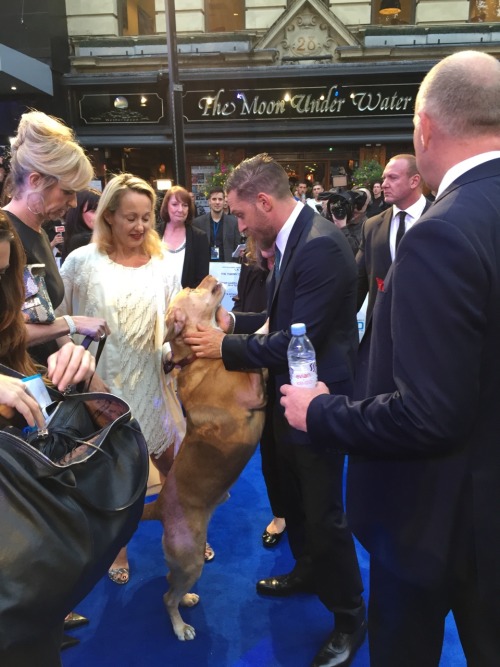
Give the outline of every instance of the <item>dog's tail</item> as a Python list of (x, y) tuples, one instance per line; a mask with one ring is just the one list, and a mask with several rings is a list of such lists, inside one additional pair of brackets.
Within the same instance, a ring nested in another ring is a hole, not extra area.
[(140, 520), (161, 520), (160, 511), (158, 505), (157, 500), (146, 503), (144, 506), (142, 515)]

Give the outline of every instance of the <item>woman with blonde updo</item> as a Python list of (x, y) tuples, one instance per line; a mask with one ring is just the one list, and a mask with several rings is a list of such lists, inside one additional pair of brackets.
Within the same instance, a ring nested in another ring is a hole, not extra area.
[[(54, 310), (60, 303), (64, 294), (64, 289), (47, 235), (41, 226), (44, 221), (62, 219), (69, 208), (76, 207), (76, 193), (88, 186), (93, 174), (91, 163), (76, 140), (71, 129), (58, 120), (38, 111), (31, 111), (21, 116), (16, 135), (11, 145), (10, 177), (10, 189), (11, 199), (4, 209), (18, 234), (27, 256), (27, 264), (45, 264), (45, 281)], [(67, 334), (91, 335), (96, 339), (110, 331), (102, 318), (79, 317), (75, 318), (60, 316), (51, 324), (26, 324), (31, 355), (40, 363), (45, 364), (49, 355), (57, 350), (59, 345), (70, 342)]]

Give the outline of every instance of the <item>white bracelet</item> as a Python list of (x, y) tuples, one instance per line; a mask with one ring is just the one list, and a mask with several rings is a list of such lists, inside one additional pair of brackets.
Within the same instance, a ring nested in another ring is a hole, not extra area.
[(63, 315), (63, 320), (64, 318), (69, 328), (69, 336), (71, 336), (77, 333), (77, 328), (73, 318), (68, 315)]
[(234, 332), (235, 327), (235, 323), (236, 317), (234, 313), (230, 311), (228, 311), (228, 313), (232, 321), (228, 330), (226, 333), (231, 334)]

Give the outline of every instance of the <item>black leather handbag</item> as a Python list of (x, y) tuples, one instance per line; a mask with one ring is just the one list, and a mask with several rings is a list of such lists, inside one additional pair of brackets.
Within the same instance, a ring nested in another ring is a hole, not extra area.
[[(27, 434), (17, 425), (4, 423), (0, 430), (0, 659), (24, 642), (34, 642), (53, 631), (64, 618), (90, 591), (111, 565), (119, 549), (129, 541), (141, 517), (148, 476), (148, 455), (146, 443), (137, 422), (132, 418), (128, 404), (112, 394), (98, 393), (63, 395), (51, 390), (53, 414), (46, 431)], [(13, 376), (23, 377), (1, 365), (0, 372)]]

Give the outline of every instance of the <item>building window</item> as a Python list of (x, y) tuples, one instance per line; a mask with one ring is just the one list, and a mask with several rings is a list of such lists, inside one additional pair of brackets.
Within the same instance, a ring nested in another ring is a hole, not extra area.
[(119, 35), (152, 35), (156, 33), (155, 22), (155, 5), (154, 0), (118, 0), (118, 13)]
[(394, 25), (415, 24), (415, 0), (373, 0), (372, 5), (372, 23), (376, 25)]
[(500, 21), (500, 0), (470, 0), (469, 19), (472, 22), (496, 22)]
[(241, 30), (245, 29), (245, 5), (244, 0), (205, 0), (205, 20), (206, 32), (229, 32)]
[(128, 13), (127, 0), (118, 0), (117, 10), (118, 16), (118, 20), (119, 34), (121, 35), (126, 34), (128, 27)]

